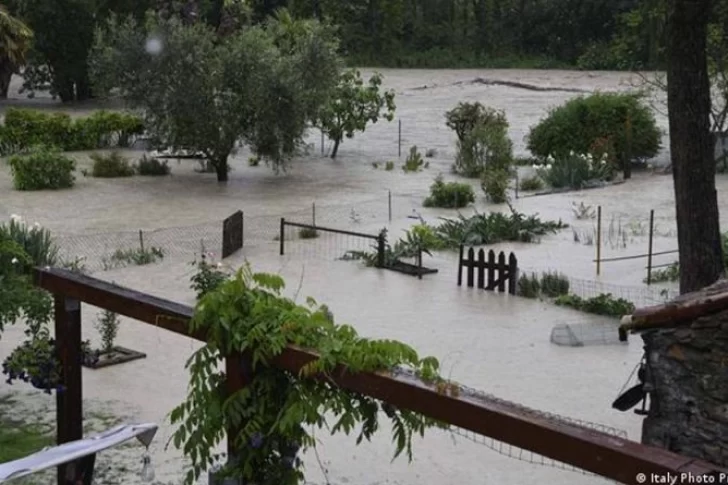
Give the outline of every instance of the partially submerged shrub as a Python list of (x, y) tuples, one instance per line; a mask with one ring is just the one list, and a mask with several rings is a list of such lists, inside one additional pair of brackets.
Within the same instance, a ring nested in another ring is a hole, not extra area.
[(92, 171), (92, 177), (106, 178), (125, 177), (133, 176), (135, 173), (134, 167), (130, 164), (129, 160), (117, 152), (113, 152), (107, 155), (95, 153), (90, 154), (90, 158), (93, 162)]
[(614, 167), (608, 160), (606, 154), (599, 158), (595, 158), (590, 154), (585, 155), (572, 152), (565, 155), (547, 157), (547, 164), (542, 168), (538, 168), (538, 175), (550, 186), (554, 188), (566, 188), (581, 189), (602, 181), (611, 180), (614, 176)]
[(518, 242), (536, 242), (538, 237), (550, 233), (555, 233), (560, 229), (569, 227), (560, 221), (543, 221), (536, 215), (527, 216), (512, 209), (510, 214), (492, 212), (487, 214), (477, 213), (469, 217), (459, 215), (457, 219), (442, 218), (442, 223), (432, 228), (444, 248), (458, 249), (460, 245), (477, 246), (507, 241)]
[(544, 187), (544, 183), (540, 177), (536, 175), (531, 176), (527, 176), (520, 180), (519, 187), (520, 191), (533, 191), (542, 190)]
[(109, 257), (102, 258), (102, 263), (105, 270), (113, 269), (130, 265), (135, 265), (140, 266), (154, 263), (164, 258), (164, 251), (158, 247), (146, 248), (142, 247), (132, 249), (118, 249)]
[(554, 303), (561, 306), (566, 306), (589, 313), (600, 315), (618, 317), (632, 314), (635, 310), (635, 305), (631, 302), (622, 298), (615, 298), (609, 293), (605, 294), (601, 294), (595, 297), (585, 299), (573, 294), (562, 295), (556, 298)]
[(595, 144), (601, 144), (601, 150), (610, 153), (610, 160), (622, 168), (624, 162), (639, 161), (654, 157), (660, 149), (661, 135), (653, 114), (649, 107), (642, 103), (639, 96), (631, 93), (597, 93), (584, 97), (577, 97), (554, 109), (535, 126), (531, 128), (528, 138), (528, 149), (537, 156), (543, 158), (551, 155), (558, 159), (567, 156), (570, 152), (581, 153), (595, 153)]
[(538, 276), (534, 273), (529, 274), (531, 275), (525, 274), (521, 275), (518, 280), (517, 285), (517, 295), (528, 298), (538, 298), (540, 294), (540, 284)]
[(512, 163), (512, 142), (508, 137), (508, 123), (503, 113), (491, 110), (488, 115), (465, 134), (463, 140), (459, 139), (457, 143), (457, 151), (455, 163), (453, 167), (454, 172), (463, 176), (474, 178), (481, 177), (486, 169), (496, 170), (500, 169), (509, 170)]
[(144, 133), (144, 125), (141, 117), (128, 113), (102, 111), (95, 111), (91, 116), (72, 119), (66, 113), (52, 113), (29, 109), (10, 108), (5, 113), (4, 124), (0, 133), (3, 145), (12, 147), (16, 150), (22, 150), (40, 144), (55, 146), (62, 150), (90, 150), (116, 146), (125, 147), (130, 145), (134, 136)]
[(565, 275), (555, 272), (545, 272), (541, 274), (540, 286), (541, 292), (545, 297), (554, 298), (568, 294), (570, 286), (569, 280)]
[(423, 205), (426, 207), (451, 208), (461, 208), (475, 202), (475, 195), (472, 186), (466, 183), (450, 182), (444, 182), (442, 176), (438, 175), (434, 182), (430, 187), (430, 195), (424, 201)]
[(507, 192), (510, 184), (511, 177), (509, 170), (498, 168), (496, 169), (486, 169), (483, 173), (481, 187), (490, 201), (497, 204), (504, 203), (508, 200)]
[(161, 176), (168, 175), (170, 171), (167, 161), (160, 161), (158, 158), (150, 157), (145, 154), (138, 160), (137, 169), (139, 175), (146, 176)]
[[(673, 282), (678, 281), (680, 277), (679, 264), (678, 262), (675, 262), (664, 268), (651, 270), (650, 283), (658, 283)], [(645, 283), (649, 282), (648, 281), (647, 277), (642, 281)]]
[(418, 172), (424, 168), (426, 168), (429, 166), (429, 162), (424, 162), (422, 156), (418, 150), (416, 146), (411, 146), (408, 156), (403, 165), (402, 168), (405, 173), (414, 172)]
[(75, 178), (73, 174), (76, 164), (74, 160), (65, 156), (56, 149), (40, 146), (31, 150), (28, 154), (11, 156), (9, 160), (15, 189), (23, 191), (70, 188), (75, 184)]

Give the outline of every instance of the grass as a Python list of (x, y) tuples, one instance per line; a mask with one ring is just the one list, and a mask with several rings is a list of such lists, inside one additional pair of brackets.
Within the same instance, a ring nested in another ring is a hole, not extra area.
[(29, 423), (16, 419), (10, 418), (11, 414), (17, 416), (15, 405), (16, 401), (10, 396), (2, 396), (0, 400), (0, 464), (21, 458), (54, 444), (52, 429), (37, 423)]

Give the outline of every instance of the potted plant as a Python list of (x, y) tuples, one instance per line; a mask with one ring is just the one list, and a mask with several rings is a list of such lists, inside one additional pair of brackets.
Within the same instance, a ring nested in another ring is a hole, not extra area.
[[(47, 327), (42, 326), (33, 333), (20, 345), (13, 350), (3, 362), (2, 371), (7, 377), (6, 382), (11, 385), (16, 379), (28, 383), (50, 395), (53, 390), (61, 392), (64, 390), (62, 383), (62, 371), (55, 344), (55, 339), (51, 337)], [(81, 357), (84, 363), (98, 361), (98, 352), (92, 351), (88, 341), (83, 341)]]

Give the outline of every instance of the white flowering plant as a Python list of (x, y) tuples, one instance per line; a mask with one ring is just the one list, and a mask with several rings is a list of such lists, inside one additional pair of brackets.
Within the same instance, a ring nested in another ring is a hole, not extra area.
[(615, 172), (615, 166), (610, 162), (609, 153), (605, 152), (597, 156), (590, 153), (582, 154), (571, 151), (568, 155), (556, 157), (548, 155), (541, 166), (534, 165), (538, 175), (549, 185), (553, 188), (566, 188), (581, 189), (595, 182), (612, 180)]

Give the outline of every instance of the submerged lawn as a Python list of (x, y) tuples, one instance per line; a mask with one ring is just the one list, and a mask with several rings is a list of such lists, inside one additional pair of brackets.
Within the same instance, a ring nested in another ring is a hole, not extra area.
[(48, 427), (24, 422), (22, 416), (17, 415), (17, 408), (14, 409), (14, 401), (11, 396), (2, 396), (0, 400), (0, 463), (18, 459), (38, 451), (45, 447), (53, 444), (54, 440), (52, 432)]

